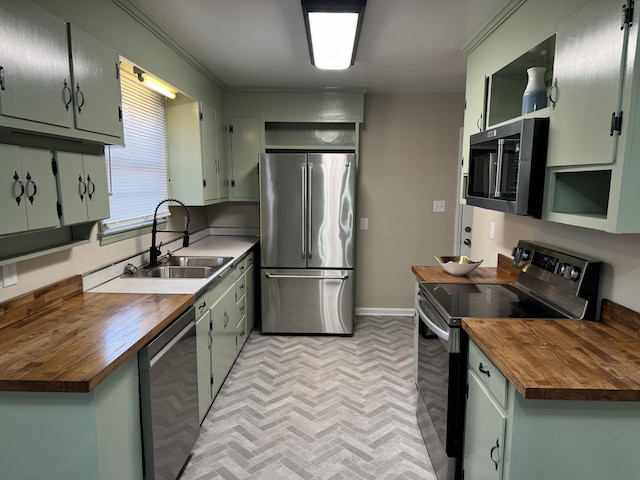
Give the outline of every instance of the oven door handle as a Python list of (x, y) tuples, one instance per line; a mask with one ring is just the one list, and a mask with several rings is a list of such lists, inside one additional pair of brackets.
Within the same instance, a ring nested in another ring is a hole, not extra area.
[(420, 305), (419, 300), (416, 300), (416, 309), (418, 312), (421, 321), (423, 321), (434, 334), (447, 343), (449, 339), (449, 332), (444, 330), (433, 322), (430, 318), (423, 310)]

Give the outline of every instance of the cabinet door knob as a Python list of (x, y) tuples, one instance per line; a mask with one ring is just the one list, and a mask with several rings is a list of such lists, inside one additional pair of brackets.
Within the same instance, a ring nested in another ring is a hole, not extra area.
[(553, 85), (550, 90), (549, 95), (549, 100), (552, 105), (552, 110), (555, 110), (558, 98), (558, 82), (557, 78), (556, 78)]
[(487, 375), (487, 377), (490, 377), (490, 372), (489, 370), (484, 368), (482, 362), (480, 362), (479, 365), (478, 369), (480, 372), (481, 373)]
[[(491, 448), (490, 453), (490, 458), (494, 464), (496, 472), (498, 469), (500, 459), (499, 455), (499, 447), (500, 449), (499, 443), (499, 439), (496, 439), (496, 445)], [(497, 451), (498, 453), (498, 457), (496, 461), (493, 456), (495, 451)]]

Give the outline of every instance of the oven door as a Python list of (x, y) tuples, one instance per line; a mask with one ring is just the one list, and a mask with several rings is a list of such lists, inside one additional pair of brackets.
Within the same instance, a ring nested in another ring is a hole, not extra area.
[(419, 318), (418, 356), (418, 381), (417, 420), (438, 480), (453, 480), (459, 478), (458, 467), (461, 447), (463, 403), (461, 384), (463, 380), (460, 347), (460, 328), (449, 326), (423, 295), (419, 293), (416, 303), (416, 311)]

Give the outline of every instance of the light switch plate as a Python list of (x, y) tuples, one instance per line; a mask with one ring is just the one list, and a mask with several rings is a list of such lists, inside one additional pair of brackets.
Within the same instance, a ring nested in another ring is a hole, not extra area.
[(490, 239), (494, 239), (495, 237), (495, 222), (491, 222), (490, 225), (489, 237)]
[(366, 217), (362, 217), (364, 218), (360, 218), (360, 230), (368, 230), (368, 218)]
[(433, 212), (445, 212), (445, 201), (443, 200), (434, 200), (433, 203)]
[(2, 266), (3, 280), (3, 287), (11, 286), (17, 284), (18, 279), (17, 278), (17, 274), (16, 265), (17, 264), (13, 263)]

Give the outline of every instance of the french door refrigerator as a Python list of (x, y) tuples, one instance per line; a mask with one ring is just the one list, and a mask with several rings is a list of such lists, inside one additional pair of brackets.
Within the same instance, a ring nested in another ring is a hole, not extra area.
[(356, 187), (356, 172), (355, 153), (269, 153), (261, 155), (259, 164), (260, 180), (261, 283), (262, 333), (321, 334), (352, 335), (354, 322), (354, 238)]

